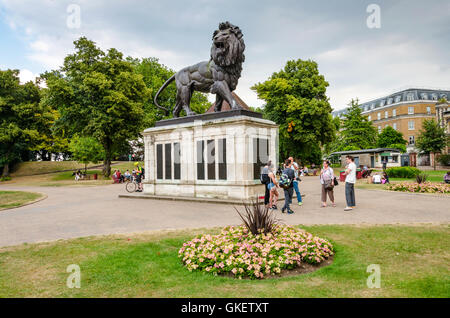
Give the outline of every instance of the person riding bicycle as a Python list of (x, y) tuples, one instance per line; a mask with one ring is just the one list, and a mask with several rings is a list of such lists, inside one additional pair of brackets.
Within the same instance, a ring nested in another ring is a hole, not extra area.
[(136, 192), (142, 192), (143, 190), (142, 180), (143, 176), (144, 170), (139, 164), (139, 162), (137, 162), (133, 165), (135, 165), (136, 183), (138, 184), (138, 190), (137, 188)]

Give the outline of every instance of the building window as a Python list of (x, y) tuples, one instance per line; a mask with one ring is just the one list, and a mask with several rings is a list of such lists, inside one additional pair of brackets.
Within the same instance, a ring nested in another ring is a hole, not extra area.
[(219, 155), (219, 164), (218, 162), (219, 168), (219, 180), (227, 180), (227, 170), (226, 151), (226, 140), (225, 138), (223, 139), (219, 139), (218, 141)]
[(174, 143), (173, 146), (173, 150), (174, 170), (174, 179), (176, 180), (180, 180), (181, 178), (181, 152), (180, 143)]
[(387, 104), (392, 104), (393, 102), (393, 98), (389, 98), (387, 102)]
[(421, 98), (422, 100), (426, 100), (428, 96), (427, 95), (426, 93), (421, 93)]
[(414, 106), (409, 106), (408, 109), (408, 114), (414, 114)]
[(416, 122), (413, 121), (409, 121), (408, 124), (408, 130), (414, 130), (415, 128), (414, 127), (414, 123)]
[(428, 106), (426, 109), (428, 115), (432, 114), (431, 113), (431, 107)]
[(378, 120), (382, 119), (381, 118), (381, 113), (378, 113), (377, 116)]
[[(209, 140), (197, 140), (197, 162), (197, 180), (204, 180), (206, 179), (211, 180), (227, 180), (227, 173), (226, 150), (226, 139), (217, 139), (217, 149), (216, 146), (216, 139), (211, 139)], [(216, 170), (219, 172), (217, 176)]]
[(407, 96), (407, 101), (411, 101), (414, 100), (414, 94), (413, 93), (409, 93)]
[(396, 130), (397, 130), (397, 123), (393, 123), (393, 129)]
[(415, 137), (413, 136), (409, 136), (409, 145), (414, 145), (415, 143)]
[(392, 158), (392, 162), (397, 163), (398, 163), (398, 155), (393, 155)]
[(198, 140), (197, 143), (197, 151), (196, 155), (197, 169), (197, 179), (200, 180), (204, 180), (205, 178), (205, 163), (204, 156), (205, 142), (202, 140)]
[(381, 126), (378, 126), (378, 133), (381, 133), (382, 129)]
[(380, 108), (381, 107), (385, 105), (385, 100), (381, 100), (380, 104)]
[(157, 144), (156, 148), (157, 156), (157, 179), (163, 179), (163, 145), (161, 144)]
[(401, 101), (401, 96), (396, 96), (395, 99), (396, 104), (397, 103)]
[(263, 167), (267, 164), (269, 156), (269, 140), (267, 139), (257, 138), (253, 138), (253, 166), (254, 178), (255, 180), (260, 178), (261, 171)]
[(370, 107), (372, 109), (374, 109), (375, 108), (375, 104), (373, 102)]
[(393, 117), (397, 116), (396, 115), (396, 109), (393, 109), (392, 114)]
[(437, 100), (438, 98), (437, 94), (435, 93), (433, 93), (432, 96), (432, 100)]
[(385, 118), (388, 118), (388, 111), (385, 111)]
[(160, 180), (164, 179), (169, 180), (173, 179), (178, 181), (181, 177), (181, 158), (180, 143), (169, 143), (165, 144), (156, 144), (156, 178)]
[(368, 119), (368, 121), (371, 121), (371, 116), (369, 114)]

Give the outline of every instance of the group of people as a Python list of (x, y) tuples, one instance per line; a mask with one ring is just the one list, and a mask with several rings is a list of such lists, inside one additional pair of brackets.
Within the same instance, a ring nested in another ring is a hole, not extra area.
[(389, 177), (386, 172), (385, 170), (382, 174), (378, 173), (374, 174), (371, 178), (372, 178), (372, 183), (377, 184), (385, 184), (390, 183), (389, 181)]
[(299, 188), (299, 181), (301, 181), (299, 177), (300, 171), (299, 165), (295, 162), (292, 157), (289, 157), (284, 164), (280, 174), (280, 180), (278, 181), (273, 171), (273, 165), (270, 160), (262, 170), (261, 181), (265, 186), (265, 197), (264, 202), (267, 207), (272, 210), (277, 209), (277, 201), (279, 197), (278, 189), (283, 188), (285, 196), (285, 203), (281, 211), (283, 213), (291, 214), (295, 212), (289, 207), (292, 202), (294, 190), (297, 197), (297, 202), (300, 207), (303, 203), (301, 194)]
[[(297, 202), (300, 207), (303, 203), (299, 187), (300, 178), (302, 169), (300, 169), (298, 164), (293, 159), (293, 157), (289, 157), (284, 163), (281, 172), (277, 171), (279, 177), (278, 181), (273, 169), (273, 165), (270, 160), (262, 170), (261, 175), (261, 181), (265, 186), (265, 191), (264, 204), (271, 210), (276, 210), (279, 197), (278, 189), (282, 188), (284, 192), (285, 202), (280, 212), (291, 214), (295, 212), (289, 207), (291, 206), (294, 192), (295, 191), (297, 198)], [(322, 188), (321, 195), (321, 207), (327, 207), (327, 197), (329, 198), (333, 207), (336, 207), (334, 196), (334, 186), (338, 184), (332, 168), (329, 161), (325, 160), (319, 176)], [(346, 177), (345, 182), (345, 193), (347, 205), (344, 210), (349, 211), (353, 210), (356, 206), (354, 185), (356, 181), (356, 167), (353, 156), (346, 156), (347, 165), (344, 173)]]
[(122, 174), (120, 170), (121, 169), (114, 170), (114, 172), (112, 176), (117, 182), (122, 183), (126, 181), (133, 181), (133, 178), (134, 179), (138, 186), (138, 190), (137, 188), (136, 192), (142, 192), (143, 190), (142, 180), (144, 177), (144, 168), (140, 166), (139, 162), (134, 163), (135, 167), (130, 174), (129, 168)]
[(79, 170), (75, 172), (71, 175), (74, 176), (76, 182), (77, 181), (81, 179), (84, 179), (86, 176), (86, 174), (82, 173), (81, 170)]

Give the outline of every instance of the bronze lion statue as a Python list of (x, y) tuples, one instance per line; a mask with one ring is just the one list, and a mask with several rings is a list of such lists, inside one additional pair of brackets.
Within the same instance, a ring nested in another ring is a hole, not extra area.
[(190, 100), (194, 91), (216, 94), (215, 109), (213, 109), (217, 112), (221, 111), (223, 100), (227, 101), (233, 110), (242, 108), (233, 97), (231, 93), (236, 87), (242, 71), (242, 64), (245, 59), (244, 53), (245, 45), (243, 39), (243, 35), (240, 29), (227, 21), (219, 24), (219, 29), (213, 32), (211, 54), (210, 60), (198, 63), (194, 65), (185, 67), (168, 79), (160, 88), (154, 98), (155, 105), (168, 113), (170, 109), (160, 106), (157, 102), (158, 95), (175, 79), (177, 89), (176, 104), (173, 110), (173, 117), (179, 117), (180, 112), (183, 108), (188, 116), (195, 115), (190, 106)]

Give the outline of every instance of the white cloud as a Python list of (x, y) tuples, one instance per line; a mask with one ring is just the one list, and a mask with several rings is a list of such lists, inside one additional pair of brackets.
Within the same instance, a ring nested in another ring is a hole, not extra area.
[(34, 82), (37, 76), (38, 78), (40, 74), (36, 74), (31, 71), (27, 69), (21, 69), (19, 74), (20, 82), (21, 83), (23, 84), (30, 81)]
[(288, 59), (313, 59), (318, 62), (320, 71), (330, 83), (327, 93), (335, 109), (343, 108), (354, 96), (363, 101), (389, 93), (395, 88), (410, 84), (443, 87), (450, 85), (447, 35), (449, 30), (448, 2), (437, 0), (426, 5), (428, 14), (424, 13), (424, 4), (418, 1), (381, 2), (382, 28), (375, 32), (366, 27), (366, 6), (357, 1), (345, 4), (329, 2), (325, 3), (302, 1), (294, 1), (287, 4), (265, 0), (255, 2), (229, 1), (220, 4), (209, 1), (192, 1), (187, 7), (184, 1), (110, 1), (102, 0), (92, 1), (82, 0), (72, 1), (81, 7), (81, 24), (79, 29), (67, 28), (67, 7), (71, 2), (52, 0), (33, 1), (19, 0), (0, 0), (5, 12), (4, 16), (12, 31), (21, 35), (30, 51), (20, 53), (41, 67), (33, 72), (59, 68), (62, 64), (65, 56), (73, 51), (73, 41), (83, 35), (93, 40), (104, 50), (114, 47), (125, 54), (135, 57), (158, 57), (162, 63), (175, 70), (208, 59), (211, 34), (219, 21), (228, 20), (239, 25), (243, 30), (246, 46), (246, 60), (236, 93), (249, 105), (260, 107), (263, 103), (250, 88), (254, 83), (265, 81), (272, 73), (280, 70)]

